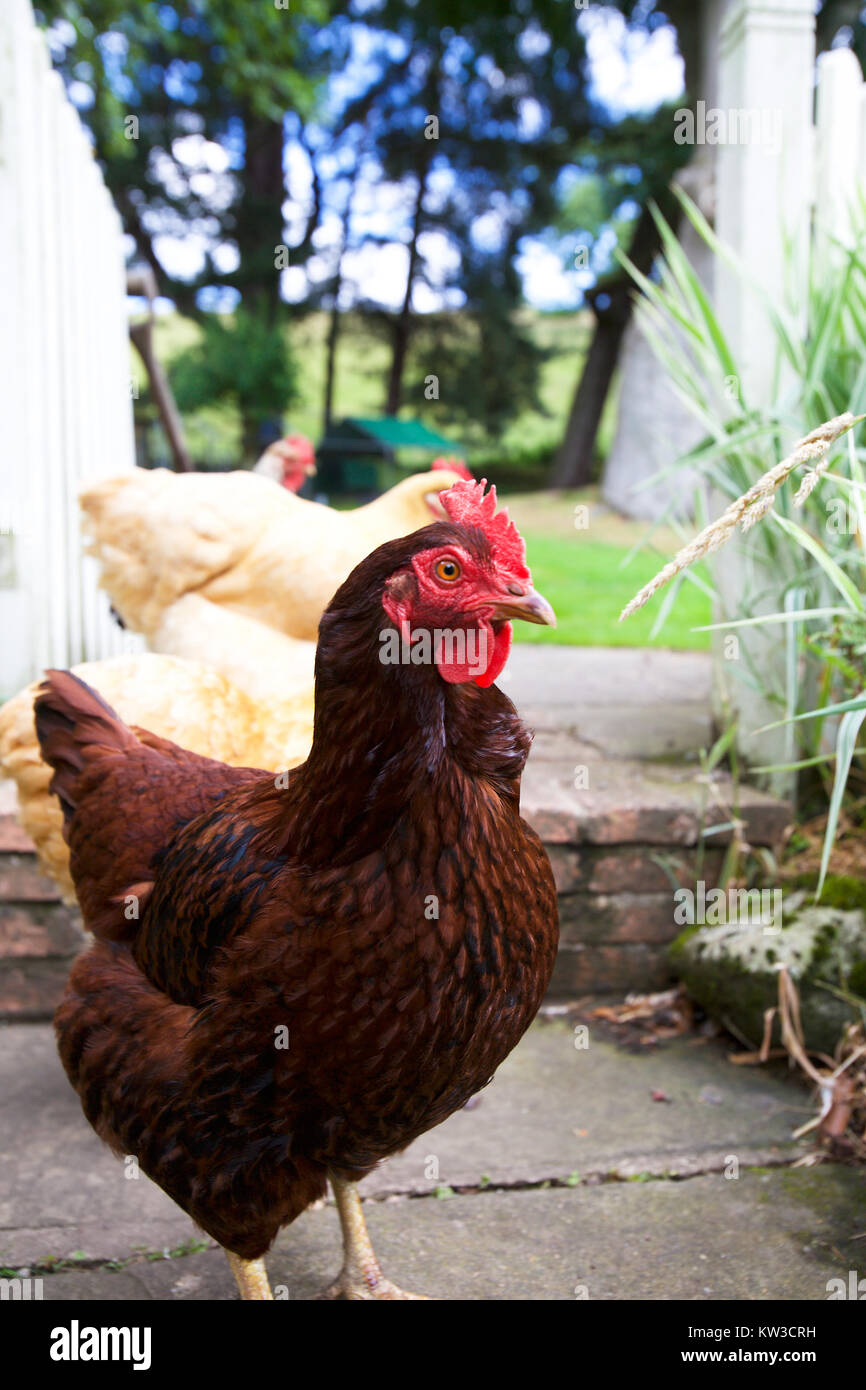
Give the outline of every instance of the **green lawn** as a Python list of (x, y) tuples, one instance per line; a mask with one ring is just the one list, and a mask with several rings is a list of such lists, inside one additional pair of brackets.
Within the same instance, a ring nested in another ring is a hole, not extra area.
[(650, 633), (666, 590), (652, 599), (648, 605), (619, 624), (619, 613), (636, 592), (656, 574), (664, 562), (653, 552), (641, 552), (623, 567), (629, 548), (589, 538), (583, 532), (568, 538), (524, 532), (534, 586), (552, 603), (557, 615), (557, 629), (515, 624), (515, 640), (589, 646), (660, 647), (678, 649), (709, 649), (711, 634), (690, 629), (712, 621), (710, 599), (692, 583), (684, 582), (659, 636), (650, 641)]
[[(684, 537), (666, 526), (657, 526), (648, 538), (649, 524), (622, 516), (606, 505), (597, 486), (580, 490), (510, 494), (501, 498), (526, 541), (528, 560), (536, 587), (553, 604), (559, 624), (555, 630), (519, 623), (515, 625), (515, 640), (579, 645), (709, 649), (711, 634), (691, 631), (695, 627), (712, 622), (710, 598), (689, 581), (683, 582), (660, 634), (650, 641), (650, 632), (670, 589), (664, 590), (622, 624), (618, 616), (630, 599), (653, 577), (683, 544)], [(696, 565), (695, 574), (707, 582), (707, 571)]]
[[(585, 312), (546, 314), (526, 309), (523, 315), (533, 337), (549, 354), (542, 365), (538, 384), (540, 410), (527, 410), (511, 423), (499, 442), (507, 455), (511, 449), (549, 448), (552, 455), (562, 434), (589, 336), (590, 316)], [(346, 315), (336, 361), (335, 415), (375, 416), (381, 413), (390, 358), (389, 346), (369, 329), (361, 315)], [(321, 311), (292, 322), (286, 331), (300, 368), (298, 397), (284, 417), (283, 426), (317, 440), (321, 437), (328, 319)], [(199, 463), (237, 465), (240, 457), (240, 424), (236, 408), (229, 403), (200, 408), (183, 416), (187, 440), (192, 455)], [(177, 314), (159, 315), (155, 330), (156, 353), (167, 367), (178, 353), (200, 340), (200, 330), (195, 323)], [(446, 399), (437, 403), (407, 396), (404, 414), (417, 417), (454, 440), (461, 440), (461, 428), (449, 422)], [(612, 397), (602, 421), (601, 442), (609, 441), (615, 418), (615, 403)], [(131, 349), (133, 378), (144, 384), (144, 372), (136, 353)], [(418, 366), (413, 357), (409, 367)]]
[[(594, 487), (582, 491), (518, 493), (501, 496), (526, 540), (534, 581), (557, 611), (558, 627), (554, 630), (517, 623), (515, 640), (583, 645), (654, 646), (681, 649), (707, 649), (711, 636), (691, 629), (711, 621), (709, 599), (692, 584), (684, 582), (660, 635), (650, 642), (650, 632), (667, 590), (621, 625), (617, 620), (623, 607), (679, 547), (683, 538), (661, 528), (654, 535), (654, 549), (641, 550), (625, 567), (622, 562), (646, 534), (647, 524), (623, 517), (607, 508)], [(510, 446), (550, 444), (551, 452), (561, 436), (588, 336), (586, 314), (545, 315), (526, 310), (526, 318), (537, 341), (549, 352), (539, 380), (541, 410), (524, 412), (509, 428), (501, 442), (505, 457)], [(376, 414), (379, 410), (389, 351), (357, 315), (348, 315), (345, 323), (337, 365), (337, 414)], [(303, 364), (299, 398), (286, 420), (293, 429), (320, 437), (327, 317), (320, 313), (307, 316), (289, 329), (294, 350)], [(233, 406), (225, 404), (197, 411), (185, 419), (190, 447), (197, 460), (236, 462), (240, 443), (239, 423)], [(200, 336), (198, 326), (176, 314), (158, 318), (156, 331), (157, 351), (166, 363)], [(614, 391), (605, 410), (601, 440), (603, 453), (615, 423), (616, 404)], [(436, 410), (419, 401), (413, 411), (437, 427)], [(575, 528), (575, 508), (587, 513), (584, 529)], [(495, 481), (497, 471), (492, 463), (485, 471)]]

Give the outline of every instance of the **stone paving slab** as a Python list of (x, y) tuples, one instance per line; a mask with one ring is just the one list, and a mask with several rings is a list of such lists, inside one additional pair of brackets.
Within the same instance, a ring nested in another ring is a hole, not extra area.
[(500, 682), (537, 735), (533, 756), (538, 757), (549, 732), (564, 734), (610, 756), (649, 759), (694, 757), (697, 751), (713, 742), (711, 703), (711, 664), (709, 654), (660, 650), (587, 648), (545, 646), (541, 662), (536, 644), (515, 643)]
[[(735, 1181), (714, 1174), (677, 1182), (621, 1183), (563, 1189), (490, 1192), (444, 1200), (400, 1198), (365, 1204), (371, 1234), (385, 1272), (402, 1287), (444, 1300), (636, 1300), (826, 1300), (828, 1282), (862, 1266), (862, 1243), (853, 1238), (864, 1228), (864, 1181), (856, 1171), (830, 1165), (814, 1170), (746, 1171)], [(237, 1297), (224, 1256), (214, 1249), (180, 1258), (138, 1263), (116, 1273), (98, 1269), (44, 1276), (44, 1297), (51, 1301), (136, 1299), (225, 1300)], [(336, 1211), (330, 1206), (306, 1212), (278, 1241), (266, 1260), (274, 1292), (295, 1301), (313, 1299), (340, 1267), (340, 1241)]]
[(620, 705), (642, 709), (649, 703), (672, 704), (690, 702), (709, 705), (712, 679), (712, 662), (709, 652), (673, 651), (665, 649), (576, 647), (544, 644), (542, 662), (539, 658), (539, 644), (515, 641), (505, 669), (505, 678), (512, 698), (526, 704), (541, 703), (548, 707), (575, 708), (609, 708), (613, 691)]
[[(779, 1070), (734, 1067), (714, 1041), (697, 1046), (683, 1038), (650, 1055), (634, 1055), (590, 1033), (588, 1049), (575, 1049), (573, 1028), (560, 1017), (539, 1020), (473, 1104), (384, 1164), (361, 1185), (365, 1195), (407, 1194), (429, 1197), (437, 1187), (510, 1186), (589, 1177), (690, 1174), (721, 1170), (733, 1154), (741, 1165), (783, 1162), (799, 1153), (790, 1132), (812, 1114), (808, 1093)], [(198, 1236), (190, 1220), (147, 1178), (126, 1179), (123, 1167), (89, 1129), (57, 1059), (50, 1026), (15, 1024), (0, 1030), (0, 1265), (15, 1266), (83, 1253), (95, 1260), (120, 1260), (143, 1248), (159, 1250), (183, 1245)], [(669, 1098), (654, 1102), (653, 1091)]]
[[(572, 1174), (683, 1174), (723, 1165), (726, 1155), (736, 1152), (744, 1163), (798, 1155), (790, 1133), (812, 1114), (807, 1093), (778, 1073), (729, 1065), (716, 1044), (677, 1040), (652, 1055), (632, 1054), (590, 1033), (586, 1050), (575, 1048), (574, 1029), (557, 1019), (538, 1021), (470, 1108), (459, 1112), (366, 1178), (362, 1189), (374, 1193), (431, 1191), (439, 1183), (454, 1187), (476, 1183), (485, 1177), (494, 1185), (568, 1178)], [(438, 1180), (423, 1176), (430, 1157), (438, 1159)], [(653, 1091), (667, 1095), (668, 1101), (653, 1101)]]
[[(735, 793), (729, 775), (716, 771), (710, 783), (702, 780), (695, 765), (699, 750), (710, 747), (714, 739), (711, 710), (711, 660), (709, 654), (660, 650), (547, 647), (541, 664), (535, 646), (514, 644), (502, 684), (536, 735), (522, 782), (522, 811), (548, 843), (599, 844), (636, 843), (669, 846), (696, 844), (704, 826), (728, 821)], [(738, 796), (747, 838), (756, 845), (777, 844), (790, 822), (790, 808), (754, 787), (741, 786)], [(729, 838), (724, 832), (711, 840), (714, 847)]]

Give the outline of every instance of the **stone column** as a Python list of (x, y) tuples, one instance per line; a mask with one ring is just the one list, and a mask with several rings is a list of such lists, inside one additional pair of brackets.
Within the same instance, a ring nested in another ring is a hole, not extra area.
[[(697, 476), (680, 469), (649, 485), (650, 480), (699, 442), (705, 430), (673, 390), (662, 366), (633, 316), (626, 330), (620, 359), (616, 429), (602, 477), (602, 494), (608, 503), (633, 518), (657, 520), (673, 509), (679, 516), (692, 516)], [(691, 79), (708, 106), (716, 104), (718, 80), (718, 39), (725, 0), (707, 0), (700, 8), (700, 77)], [(678, 181), (711, 224), (714, 220), (716, 146), (709, 144), (695, 145), (689, 164), (681, 173)], [(680, 243), (711, 297), (713, 292), (714, 256), (688, 220), (683, 218), (677, 231)]]

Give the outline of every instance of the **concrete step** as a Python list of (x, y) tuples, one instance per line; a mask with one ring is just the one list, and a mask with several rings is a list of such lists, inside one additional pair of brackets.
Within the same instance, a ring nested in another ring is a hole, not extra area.
[(699, 749), (710, 747), (714, 739), (711, 709), (711, 662), (709, 654), (658, 650), (577, 648), (515, 643), (500, 682), (529, 725), (536, 730), (540, 740), (549, 732), (563, 733), (613, 757), (696, 759)]
[[(809, 1146), (791, 1133), (815, 1112), (808, 1089), (783, 1067), (732, 1067), (721, 1044), (693, 1035), (635, 1054), (608, 1041), (590, 1025), (589, 1047), (576, 1049), (571, 1025), (554, 1018), (535, 1023), (477, 1100), (391, 1158), (360, 1184), (373, 1240), (388, 1275), (408, 1288), (442, 1298), (498, 1299), (730, 1298), (827, 1300), (829, 1280), (862, 1267), (863, 1173), (828, 1162), (816, 1168), (791, 1167)], [(145, 1176), (129, 1182), (125, 1169), (88, 1127), (60, 1066), (49, 1026), (6, 1027), (0, 1049), (0, 1212), (2, 1264), (42, 1275), (46, 1300), (236, 1298), (226, 1259)], [(310, 1210), (280, 1235), (267, 1260), (271, 1281), (293, 1300), (311, 1299), (340, 1267), (337, 1215), (330, 1204)], [(68, 1262), (63, 1273), (48, 1272), (57, 1260)]]
[(737, 787), (727, 773), (717, 771), (708, 776), (679, 762), (645, 762), (602, 755), (582, 743), (559, 736), (552, 742), (542, 741), (533, 749), (523, 777), (521, 803), (523, 813), (548, 843), (611, 845), (644, 843), (649, 845), (694, 846), (705, 839), (716, 845), (729, 842), (732, 830), (723, 828), (734, 820), (741, 820), (745, 837), (754, 845), (776, 845), (792, 820), (789, 805), (744, 782)]

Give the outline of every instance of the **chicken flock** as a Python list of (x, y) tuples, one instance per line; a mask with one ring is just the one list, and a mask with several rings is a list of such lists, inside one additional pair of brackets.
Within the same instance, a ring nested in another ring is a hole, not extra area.
[[(356, 1299), (412, 1299), (383, 1275), (369, 1239), (355, 1183), (382, 1161), (458, 1109), (486, 1083), (531, 1023), (550, 979), (558, 940), (556, 893), (546, 852), (519, 814), (519, 787), (531, 737), (495, 682), (509, 654), (513, 620), (553, 623), (553, 611), (532, 586), (521, 537), (484, 486), (440, 470), (406, 482), (354, 513), (331, 513), (261, 478), (137, 475), (92, 487), (83, 498), (89, 544), (115, 608), (155, 651), (56, 673), (0, 711), (0, 752), (45, 865), (75, 893), (94, 943), (75, 961), (55, 1022), (61, 1059), (92, 1126), (117, 1152), (130, 1155), (226, 1252), (243, 1298), (271, 1297), (262, 1258), (278, 1232), (332, 1185), (343, 1229), (344, 1264), (326, 1297)], [(315, 694), (251, 672), (273, 639), (287, 680), (292, 645), (314, 643)], [(31, 813), (48, 802), (63, 823), (61, 843)], [(214, 639), (202, 664), (202, 631)]]
[[(428, 473), (411, 476), (367, 506), (343, 513), (306, 501), (255, 473), (186, 474), (138, 469), (89, 487), (81, 496), (85, 545), (100, 565), (100, 582), (124, 626), (145, 636), (152, 655), (118, 657), (74, 668), (131, 724), (140, 726), (200, 753), (237, 765), (285, 769), (306, 758), (312, 740), (314, 641), (295, 634), (314, 633), (327, 602), (356, 563), (382, 541), (410, 533), (442, 513), (436, 498), (466, 473), (459, 460), (443, 460)], [(35, 844), (41, 867), (54, 878), (69, 902), (74, 897), (58, 801), (48, 790), (50, 775), (38, 749), (32, 713), (35, 684), (0, 709), (0, 772), (16, 781), (21, 821)]]

